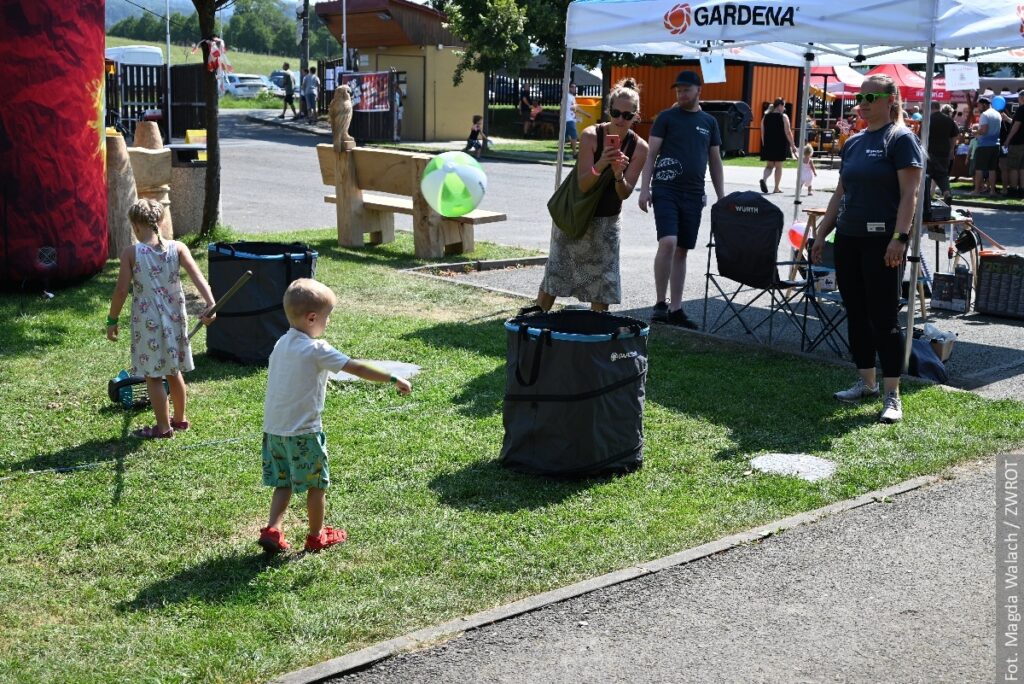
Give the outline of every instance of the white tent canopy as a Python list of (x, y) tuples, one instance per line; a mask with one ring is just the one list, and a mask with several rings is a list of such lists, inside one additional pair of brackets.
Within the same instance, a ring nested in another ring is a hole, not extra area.
[[(811, 65), (846, 63), (864, 54), (860, 46), (865, 44), (925, 49), (926, 75), (925, 110), (930, 105), (936, 49), (953, 51), (976, 46), (997, 46), (1014, 51), (1024, 48), (1024, 21), (1018, 14), (1018, 3), (1005, 0), (877, 0), (844, 4), (829, 0), (754, 0), (739, 2), (720, 0), (692, 0), (684, 4), (672, 0), (575, 0), (569, 4), (566, 23), (566, 67), (562, 92), (567, 90), (573, 49), (692, 56), (694, 48), (743, 47), (754, 44), (805, 57), (805, 112)], [(917, 282), (920, 259), (920, 227), (924, 201), (918, 203), (911, 251), (911, 282)], [(916, 287), (910, 287), (905, 357), (909, 357), (915, 306)], [(884, 47), (871, 50), (874, 55), (894, 54), (898, 47)], [(928, 139), (928, 118), (924, 120), (921, 139)], [(562, 150), (560, 145), (558, 171), (560, 175)], [(920, 197), (926, 197), (923, 178)]]

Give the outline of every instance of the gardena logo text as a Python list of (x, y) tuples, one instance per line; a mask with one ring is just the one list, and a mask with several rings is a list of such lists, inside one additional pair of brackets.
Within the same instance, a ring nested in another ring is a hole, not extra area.
[(787, 7), (760, 5), (744, 5), (732, 3), (710, 7), (700, 6), (693, 10), (688, 3), (674, 5), (664, 16), (664, 26), (674, 36), (686, 31), (692, 23), (701, 26), (713, 25), (794, 26), (795, 8), (791, 6)]

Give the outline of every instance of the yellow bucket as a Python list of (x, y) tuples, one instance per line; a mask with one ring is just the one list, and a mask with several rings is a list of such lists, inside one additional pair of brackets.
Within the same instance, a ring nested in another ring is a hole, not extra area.
[(577, 122), (577, 128), (581, 131), (588, 126), (592, 125), (599, 122), (601, 118), (602, 102), (602, 98), (598, 97), (576, 97), (578, 107), (587, 115), (581, 116)]

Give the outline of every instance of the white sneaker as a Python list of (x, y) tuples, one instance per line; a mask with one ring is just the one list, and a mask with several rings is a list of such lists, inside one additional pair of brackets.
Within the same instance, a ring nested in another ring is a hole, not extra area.
[(856, 383), (848, 389), (834, 393), (834, 398), (842, 402), (849, 403), (854, 403), (865, 397), (876, 397), (879, 393), (879, 389), (877, 383), (872, 387), (867, 386), (862, 379), (858, 379)]
[(900, 396), (895, 392), (888, 392), (884, 398), (883, 409), (879, 416), (879, 422), (887, 424), (895, 423), (902, 420), (902, 406)]

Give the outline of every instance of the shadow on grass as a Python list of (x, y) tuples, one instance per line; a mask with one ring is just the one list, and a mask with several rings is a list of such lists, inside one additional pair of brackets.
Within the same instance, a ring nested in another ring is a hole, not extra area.
[(112, 504), (119, 505), (123, 491), (127, 457), (135, 453), (141, 444), (140, 440), (126, 437), (128, 424), (131, 419), (132, 412), (126, 412), (121, 437), (102, 440), (92, 440), (47, 454), (42, 454), (15, 464), (9, 473), (4, 473), (5, 476), (14, 476), (31, 471), (37, 472), (70, 473), (110, 463), (114, 463), (115, 484), (112, 496)]
[[(104, 270), (94, 276), (74, 282), (53, 291), (53, 298), (46, 296), (39, 290), (0, 294), (0, 313), (5, 323), (0, 330), (0, 359), (7, 356), (15, 357), (29, 353), (35, 353), (46, 348), (63, 345), (70, 332), (69, 328), (59, 322), (60, 317), (71, 316), (88, 320), (95, 318), (97, 335), (102, 331), (102, 317), (117, 276), (117, 265), (115, 261), (111, 267), (110, 262)], [(39, 318), (45, 319), (41, 324)]]
[[(832, 392), (849, 384), (855, 377), (853, 369), (817, 363), (808, 359), (670, 331), (652, 338), (649, 349), (650, 358), (675, 359), (670, 365), (652, 362), (647, 384), (647, 400), (692, 419), (704, 420), (727, 431), (732, 444), (713, 455), (718, 460), (736, 459), (769, 452), (794, 453), (820, 453), (830, 451), (835, 441), (851, 432), (877, 424), (875, 412), (866, 415), (832, 399)], [(910, 395), (924, 388), (921, 384), (905, 383), (900, 393)]]
[(455, 508), (493, 513), (508, 513), (526, 509), (537, 509), (558, 503), (598, 484), (607, 482), (611, 477), (576, 480), (541, 477), (516, 473), (503, 468), (495, 459), (469, 464), (456, 471), (439, 475), (431, 480), (429, 487), (439, 495), (439, 501), (445, 505)]
[(171, 577), (157, 581), (140, 591), (134, 599), (118, 604), (117, 609), (124, 612), (158, 610), (169, 605), (195, 601), (205, 604), (215, 604), (233, 599), (248, 588), (253, 579), (269, 568), (280, 567), (305, 554), (296, 554), (269, 556), (262, 553), (244, 553), (213, 558), (183, 570)]

